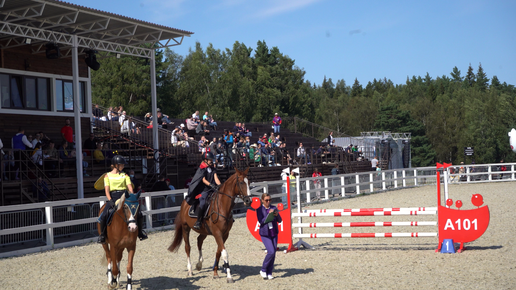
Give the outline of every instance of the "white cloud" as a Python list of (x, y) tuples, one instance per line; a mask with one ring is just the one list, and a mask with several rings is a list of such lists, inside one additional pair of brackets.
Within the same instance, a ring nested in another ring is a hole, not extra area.
[[(280, 14), (286, 13), (297, 10), (304, 7), (316, 3), (322, 0), (284, 0), (282, 1), (270, 1), (265, 4), (266, 8), (256, 13), (256, 16), (260, 18), (264, 18)], [(261, 2), (264, 3), (266, 2)]]

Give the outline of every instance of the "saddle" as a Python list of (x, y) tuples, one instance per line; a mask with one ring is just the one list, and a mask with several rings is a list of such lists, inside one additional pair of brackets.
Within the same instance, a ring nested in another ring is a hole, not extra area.
[[(199, 202), (195, 202), (195, 203), (191, 205), (188, 211), (188, 213), (189, 217), (194, 218), (198, 218), (200, 209), (199, 208)], [(211, 206), (211, 196), (208, 200), (208, 205), (203, 217), (204, 218), (206, 218), (208, 214), (209, 210)]]

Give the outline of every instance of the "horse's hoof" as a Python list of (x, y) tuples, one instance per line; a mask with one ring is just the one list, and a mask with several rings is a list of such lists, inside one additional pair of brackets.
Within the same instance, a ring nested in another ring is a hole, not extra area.
[(198, 263), (196, 265), (196, 270), (199, 271), (202, 269), (202, 264)]
[(193, 277), (193, 274), (192, 273), (188, 273), (188, 277)]
[(227, 283), (234, 283), (234, 280), (231, 278), (227, 278)]

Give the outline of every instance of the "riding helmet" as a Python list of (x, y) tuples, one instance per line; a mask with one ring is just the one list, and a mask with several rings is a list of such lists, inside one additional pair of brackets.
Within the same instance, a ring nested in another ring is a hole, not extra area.
[(215, 157), (212, 152), (208, 151), (203, 154), (203, 158), (207, 160), (211, 160), (215, 159)]
[(111, 162), (113, 166), (115, 166), (119, 164), (127, 165), (127, 163), (124, 158), (120, 155), (116, 155), (112, 158)]

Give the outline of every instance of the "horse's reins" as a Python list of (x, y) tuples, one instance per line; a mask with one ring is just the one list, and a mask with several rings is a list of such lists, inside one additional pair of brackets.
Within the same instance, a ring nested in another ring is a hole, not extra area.
[(210, 219), (213, 214), (217, 214), (216, 220), (212, 220), (212, 223), (216, 223), (218, 221), (218, 217), (221, 216), (227, 220), (229, 219), (229, 218), (221, 214), (220, 213), (220, 205), (218, 201), (219, 199), (219, 195), (224, 195), (230, 198), (233, 204), (234, 200), (237, 196), (241, 196), (243, 200), (244, 197), (243, 192), (239, 181), (238, 174), (236, 177), (236, 182), (238, 187), (240, 191), (240, 193), (234, 196), (231, 196), (219, 190), (218, 189), (215, 193), (217, 194), (214, 199), (214, 204), (217, 208), (217, 210), (215, 210), (215, 206), (212, 210), (212, 212), (210, 215)]

